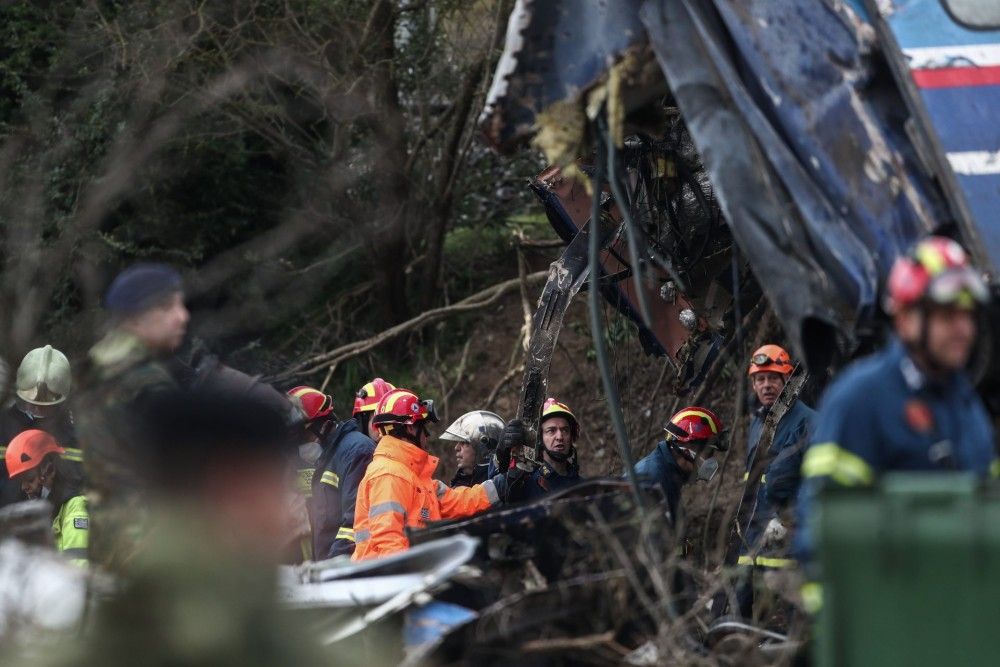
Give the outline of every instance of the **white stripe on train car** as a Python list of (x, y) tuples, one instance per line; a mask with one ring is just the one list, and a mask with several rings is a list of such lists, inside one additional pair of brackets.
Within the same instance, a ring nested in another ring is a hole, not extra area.
[(965, 45), (933, 47), (907, 48), (903, 49), (911, 69), (932, 69), (952, 67), (983, 67), (1000, 65), (1000, 43), (994, 44)]
[(954, 172), (960, 175), (985, 175), (1000, 174), (1000, 151), (969, 151), (965, 152), (953, 152), (946, 154)]

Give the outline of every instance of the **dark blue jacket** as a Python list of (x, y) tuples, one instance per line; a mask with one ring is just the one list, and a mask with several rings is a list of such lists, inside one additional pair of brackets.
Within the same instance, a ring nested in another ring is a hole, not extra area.
[(803, 480), (798, 499), (798, 530), (795, 543), (796, 555), (806, 562), (812, 557), (811, 511), (819, 490), (826, 484), (849, 486), (871, 485), (885, 471), (917, 471), (958, 470), (986, 474), (995, 469), (996, 455), (992, 427), (980, 399), (964, 373), (953, 373), (943, 381), (933, 382), (918, 369), (898, 340), (893, 340), (885, 350), (852, 364), (826, 391), (821, 402), (816, 426), (802, 465)]
[(565, 476), (559, 473), (547, 463), (544, 463), (534, 470), (529, 477), (525, 486), (524, 500), (531, 500), (539, 498), (548, 493), (570, 487), (582, 481), (575, 457), (567, 461), (568, 472)]
[(312, 482), (313, 555), (317, 561), (343, 554), (352, 555), (355, 545), (353, 526), (358, 487), (373, 456), (375, 445), (371, 439), (360, 431), (358, 424), (353, 418), (340, 423), (336, 429), (327, 435), (323, 444), (323, 452), (318, 460)]
[(665, 441), (660, 441), (654, 450), (635, 464), (635, 471), (640, 483), (657, 484), (661, 487), (666, 497), (672, 520), (676, 523), (678, 516), (681, 490), (688, 477), (678, 466)]
[(460, 469), (457, 470), (449, 486), (453, 488), (458, 487), (470, 487), (483, 482), (490, 478), (488, 475), (491, 469), (490, 463), (481, 463), (475, 465), (471, 473), (467, 473)]
[[(764, 472), (758, 490), (755, 509), (746, 532), (747, 541), (751, 546), (758, 540), (768, 522), (777, 515), (777, 511), (789, 505), (797, 494), (801, 479), (800, 471), (805, 449), (816, 415), (815, 411), (800, 401), (794, 401), (777, 425), (769, 451), (770, 461)], [(752, 464), (769, 411), (761, 406), (754, 413), (748, 433), (746, 464), (746, 475), (750, 474)]]

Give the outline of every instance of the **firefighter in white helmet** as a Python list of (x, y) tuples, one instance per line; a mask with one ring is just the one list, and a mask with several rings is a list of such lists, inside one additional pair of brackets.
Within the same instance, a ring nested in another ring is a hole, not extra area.
[(495, 413), (483, 410), (475, 410), (462, 415), (445, 430), (440, 439), (454, 442), (456, 458), (458, 467), (455, 475), (451, 482), (450, 487), (471, 486), (484, 482), (488, 478), (490, 456), (499, 443), (499, 439), (505, 425), (503, 419)]

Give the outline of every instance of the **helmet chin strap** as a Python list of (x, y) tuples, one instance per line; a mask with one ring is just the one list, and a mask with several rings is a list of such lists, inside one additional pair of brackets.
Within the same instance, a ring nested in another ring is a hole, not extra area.
[(547, 456), (556, 462), (561, 463), (568, 461), (576, 455), (575, 446), (571, 446), (567, 452), (557, 452), (546, 449)]
[(410, 429), (405, 427), (398, 432), (393, 434), (397, 437), (406, 441), (418, 447), (422, 447), (420, 442), (422, 434), (426, 432), (426, 427), (425, 422), (421, 421), (414, 425), (416, 428), (415, 432), (411, 433)]

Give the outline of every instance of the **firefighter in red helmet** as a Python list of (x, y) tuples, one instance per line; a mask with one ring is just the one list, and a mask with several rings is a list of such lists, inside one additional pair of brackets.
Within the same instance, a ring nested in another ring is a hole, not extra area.
[(396, 389), (384, 395), (373, 414), (372, 424), (382, 433), (373, 458), (359, 487), (354, 527), (357, 547), (353, 555), (354, 560), (378, 557), (402, 551), (409, 547), (406, 529), (422, 527), (428, 521), (469, 516), (500, 503), (502, 498), (516, 498), (524, 480), (518, 468), (473, 486), (452, 488), (433, 478), (439, 460), (425, 450), (429, 435), (429, 425), (438, 421), (432, 401), (422, 399), (410, 390)]
[(694, 477), (694, 473), (724, 445), (722, 437), (724, 429), (721, 419), (710, 409), (698, 406), (689, 406), (675, 413), (664, 427), (664, 438), (651, 453), (635, 464), (636, 476), (644, 483), (658, 484), (664, 492), (674, 522), (678, 522), (681, 488)]

